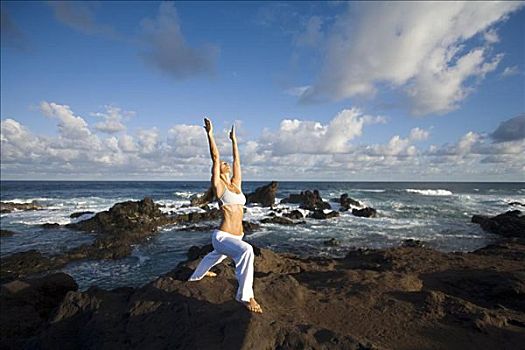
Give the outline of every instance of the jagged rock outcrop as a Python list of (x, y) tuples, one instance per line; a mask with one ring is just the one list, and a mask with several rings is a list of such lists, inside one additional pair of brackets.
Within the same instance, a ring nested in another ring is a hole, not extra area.
[(290, 194), (288, 197), (281, 200), (280, 203), (291, 203), (300, 204), (300, 209), (315, 210), (332, 209), (329, 203), (322, 200), (318, 190), (311, 191), (307, 190), (302, 192), (299, 194)]
[[(139, 288), (122, 287), (109, 291), (94, 287), (82, 292), (66, 282), (57, 297), (44, 308), (31, 305), (22, 312), (19, 303), (15, 312), (0, 318), (2, 334), (0, 347), (8, 349), (29, 348), (97, 349), (101, 348), (152, 349), (338, 349), (470, 349), (521, 348), (525, 334), (525, 277), (523, 273), (524, 257), (518, 258), (525, 249), (523, 244), (514, 242), (504, 249), (493, 249), (492, 254), (468, 253), (444, 253), (416, 245), (384, 249), (352, 249), (342, 258), (309, 257), (301, 258), (289, 253), (279, 254), (254, 246), (255, 263), (254, 293), (263, 310), (264, 314), (252, 314), (234, 299), (237, 286), (233, 261), (229, 257), (211, 269), (218, 274), (193, 283), (187, 280), (204, 255), (212, 249), (211, 245), (190, 248), (187, 260), (168, 273)], [(34, 310), (46, 310), (38, 319)], [(44, 300), (38, 295), (33, 295), (30, 300)]]
[(520, 237), (525, 238), (525, 216), (518, 210), (513, 210), (493, 217), (489, 217), (480, 215), (474, 215), (471, 220), (474, 223), (478, 223), (486, 231), (508, 237)]
[(360, 202), (349, 197), (347, 193), (345, 193), (340, 196), (339, 201), (341, 208), (340, 206), (340, 211), (346, 211), (350, 209), (352, 207), (350, 206), (355, 206), (362, 207), (362, 205)]
[(265, 207), (272, 207), (275, 203), (275, 199), (276, 193), (278, 189), (278, 182), (274, 181), (266, 185), (259, 187), (253, 192), (246, 195), (247, 203), (258, 203)]

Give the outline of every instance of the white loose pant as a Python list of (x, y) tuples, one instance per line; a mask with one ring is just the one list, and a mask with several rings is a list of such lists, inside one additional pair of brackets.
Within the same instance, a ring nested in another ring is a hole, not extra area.
[(237, 301), (249, 301), (254, 295), (253, 291), (254, 259), (253, 247), (248, 243), (242, 240), (244, 235), (234, 235), (227, 232), (216, 229), (211, 236), (214, 250), (203, 257), (201, 261), (191, 276), (187, 281), (196, 281), (202, 279), (211, 268), (224, 260), (227, 256), (233, 259), (235, 263), (235, 274), (239, 284), (236, 297)]

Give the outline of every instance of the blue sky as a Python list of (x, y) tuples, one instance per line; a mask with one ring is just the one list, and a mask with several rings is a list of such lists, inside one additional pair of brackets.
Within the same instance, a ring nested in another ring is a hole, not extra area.
[(2, 179), (208, 179), (210, 162), (201, 118), (207, 115), (214, 121), (221, 152), (231, 154), (225, 130), (233, 123), (237, 124), (245, 180), (310, 180), (371, 181), (382, 180), (463, 181), (525, 181), (525, 11), (523, 2), (491, 3), (446, 3), (244, 2), (2, 2), (1, 95), (2, 140)]

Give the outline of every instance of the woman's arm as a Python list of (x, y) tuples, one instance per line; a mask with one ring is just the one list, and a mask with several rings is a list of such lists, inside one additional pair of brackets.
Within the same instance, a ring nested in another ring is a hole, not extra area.
[(214, 139), (213, 133), (213, 129), (211, 121), (207, 118), (204, 118), (205, 125), (204, 128), (206, 129), (209, 145), (211, 158), (213, 163), (212, 168), (212, 177), (211, 179), (212, 185), (215, 191), (216, 196), (218, 196), (218, 191), (221, 184), (220, 179), (220, 157), (219, 152)]
[(233, 164), (233, 175), (231, 181), (239, 188), (241, 188), (242, 177), (241, 172), (240, 158), (237, 143), (234, 126), (233, 125), (230, 134), (230, 138), (232, 142)]

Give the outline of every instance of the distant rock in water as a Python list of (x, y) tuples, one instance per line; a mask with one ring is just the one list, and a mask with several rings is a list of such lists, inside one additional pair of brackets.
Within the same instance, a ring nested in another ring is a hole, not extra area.
[(275, 201), (275, 197), (278, 187), (278, 182), (274, 181), (266, 185), (257, 188), (254, 192), (250, 193), (246, 196), (247, 203), (258, 203), (265, 207), (270, 207), (274, 205)]
[(327, 240), (322, 243), (326, 246), (340, 246), (341, 242), (338, 240), (334, 238), (331, 238)]
[(38, 210), (45, 209), (35, 201), (30, 202), (32, 203), (24, 203), (4, 202), (0, 202), (0, 213), (9, 213), (16, 210), (24, 211), (33, 210)]
[(339, 199), (339, 202), (341, 206), (340, 211), (345, 211), (349, 210), (351, 206), (355, 206), (362, 207), (362, 205), (360, 202), (349, 197), (347, 193), (343, 193)]
[(77, 218), (84, 215), (90, 214), (94, 214), (94, 212), (92, 211), (84, 211), (80, 212), (75, 212), (70, 215), (70, 218)]
[(12, 235), (16, 234), (16, 232), (8, 230), (0, 229), (0, 237), (7, 237), (14, 236)]
[(377, 212), (376, 209), (368, 207), (361, 209), (352, 209), (352, 213), (354, 216), (363, 217), (375, 217), (377, 216)]
[(286, 213), (281, 214), (283, 215), (283, 216), (293, 220), (297, 220), (305, 218), (301, 211), (297, 210), (293, 210), (293, 211)]
[(525, 204), (523, 203), (519, 203), (521, 202), (513, 201), (515, 202), (510, 202), (509, 205), (514, 206), (525, 206)]
[(214, 192), (212, 187), (208, 187), (210, 188), (202, 195), (193, 195), (190, 199), (191, 206), (203, 206), (214, 201), (215, 197)]
[(41, 227), (45, 229), (59, 228), (60, 226), (60, 224), (56, 223), (43, 223), (45, 224), (41, 224)]
[(99, 212), (92, 218), (75, 223), (67, 224), (66, 226), (73, 229), (100, 233), (108, 235), (119, 234), (123, 233), (129, 236), (133, 235), (138, 236), (156, 231), (158, 226), (170, 223), (170, 218), (160, 210), (158, 205), (154, 203), (151, 198), (147, 197), (140, 201), (129, 201), (118, 203), (107, 211)]
[(265, 218), (260, 221), (262, 223), (269, 223), (285, 225), (292, 225), (305, 223), (304, 221), (296, 222), (288, 218), (280, 216), (272, 216), (274, 217)]
[(251, 234), (260, 229), (260, 225), (257, 223), (246, 221), (244, 221), (242, 222), (243, 226), (243, 230), (246, 235), (247, 235)]
[(281, 200), (280, 203), (289, 203), (300, 204), (301, 209), (313, 210), (317, 210), (332, 209), (329, 203), (322, 200), (318, 190), (311, 191), (307, 190), (302, 192), (299, 194), (290, 194), (288, 197)]
[(337, 217), (340, 215), (339, 212), (335, 211), (331, 211), (327, 213), (326, 213), (322, 210), (315, 210), (308, 215), (308, 218), (318, 219), (320, 220), (324, 219), (328, 219), (332, 218)]
[(525, 218), (519, 210), (513, 210), (493, 217), (489, 217), (480, 215), (474, 215), (471, 220), (474, 223), (480, 224), (481, 228), (489, 232), (501, 235), (507, 237), (525, 237)]

